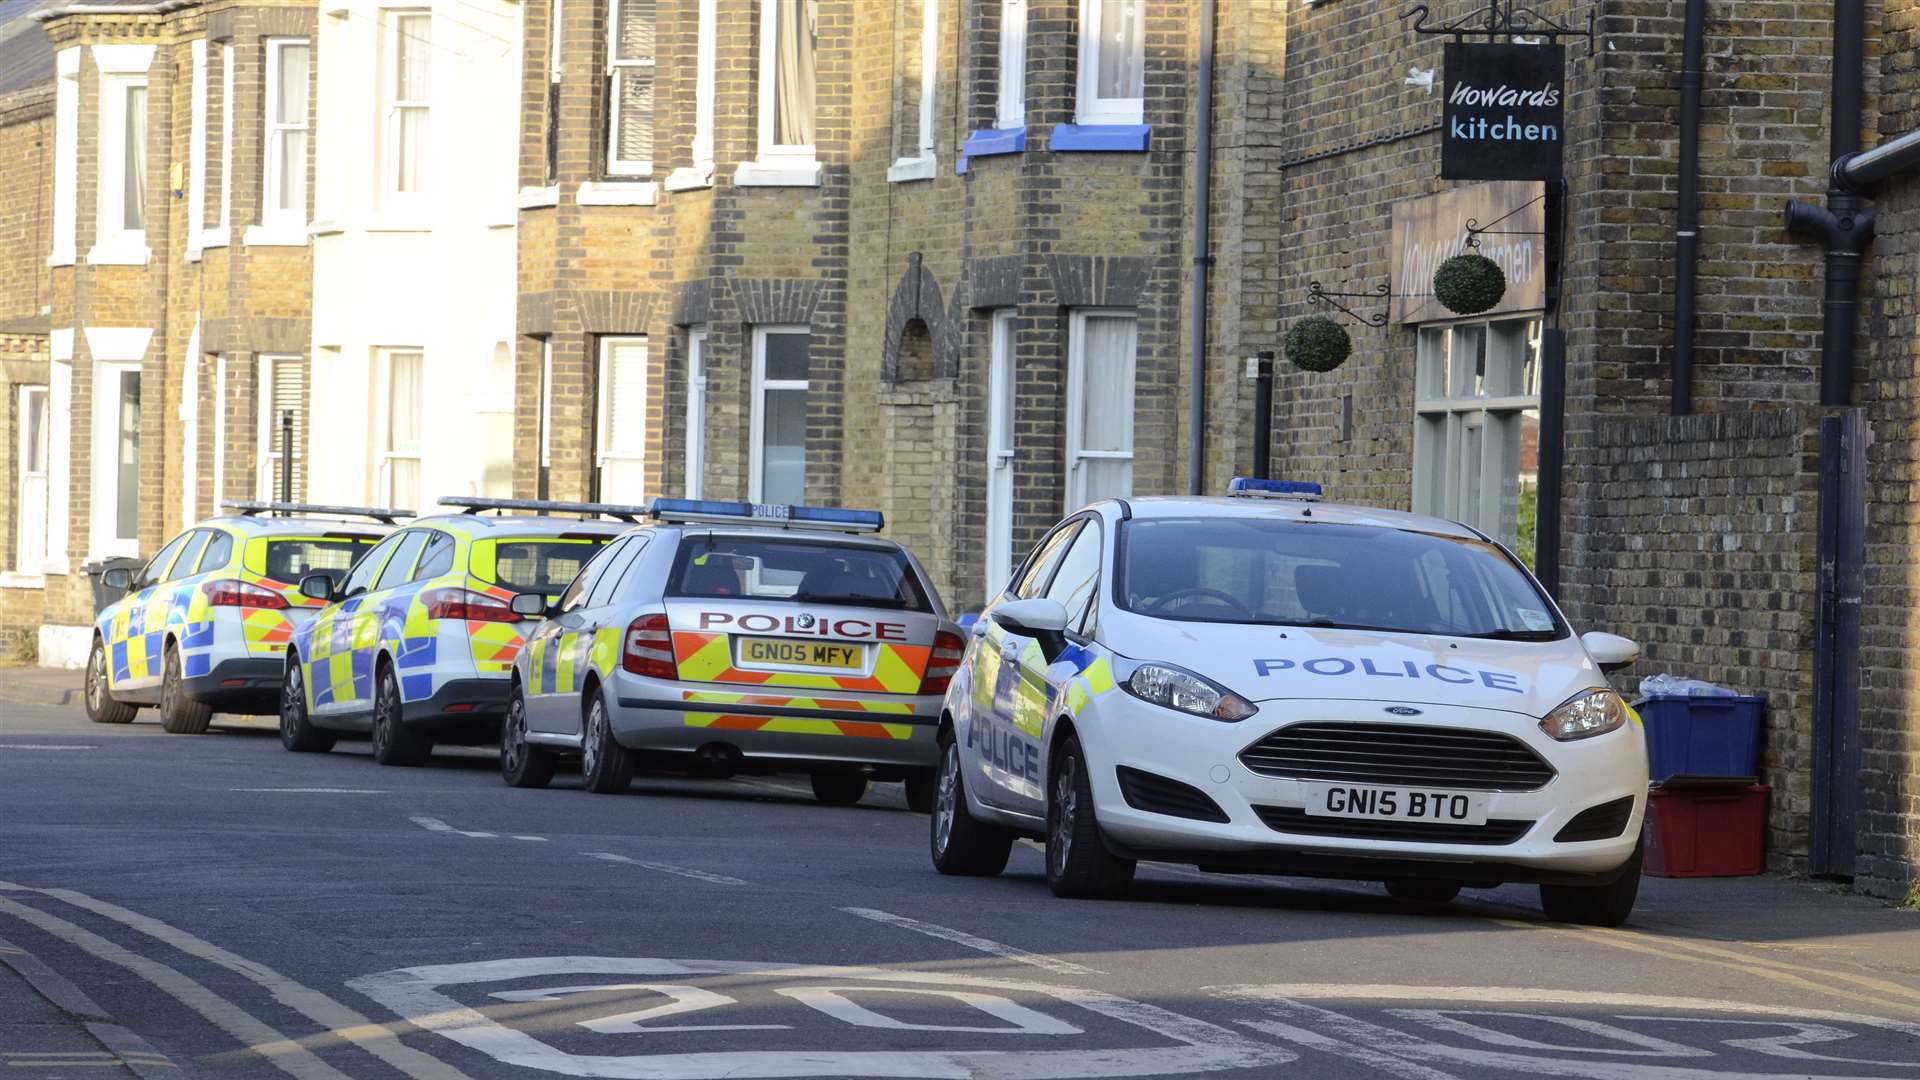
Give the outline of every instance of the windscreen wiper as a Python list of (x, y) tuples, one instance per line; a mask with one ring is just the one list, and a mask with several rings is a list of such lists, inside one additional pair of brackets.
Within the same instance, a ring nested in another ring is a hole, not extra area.
[(1504, 628), (1483, 633), (1460, 635), (1468, 638), (1488, 640), (1532, 642), (1557, 640), (1560, 636), (1559, 631), (1550, 629), (1540, 630)]

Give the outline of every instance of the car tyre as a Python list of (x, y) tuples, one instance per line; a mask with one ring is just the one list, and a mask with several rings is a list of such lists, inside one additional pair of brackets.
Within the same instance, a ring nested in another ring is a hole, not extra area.
[(551, 782), (555, 771), (555, 759), (551, 752), (530, 744), (527, 739), (527, 717), (524, 690), (516, 685), (502, 725), (500, 760), (502, 777), (509, 786), (517, 788), (544, 788)]
[(911, 771), (906, 777), (903, 784), (906, 803), (911, 812), (924, 814), (932, 812), (938, 780), (938, 771), (933, 769)]
[(1542, 906), (1548, 918), (1558, 922), (1605, 927), (1616, 927), (1628, 920), (1636, 901), (1641, 878), (1643, 853), (1638, 845), (1615, 881), (1608, 884), (1591, 886), (1540, 885)]
[(1422, 879), (1400, 879), (1383, 882), (1387, 893), (1395, 899), (1404, 901), (1437, 904), (1446, 904), (1455, 899), (1464, 887), (1462, 883), (1453, 881)]
[(330, 751), (336, 743), (336, 737), (312, 724), (308, 714), (302, 669), (296, 657), (289, 656), (288, 668), (283, 683), (280, 704), (280, 735), (283, 748), (290, 752), (303, 753), (321, 753)]
[(817, 801), (828, 806), (851, 806), (857, 804), (868, 790), (869, 780), (863, 773), (853, 770), (829, 770), (813, 773), (810, 778), (812, 790)]
[(1116, 899), (1124, 895), (1134, 877), (1136, 862), (1116, 857), (1108, 851), (1100, 833), (1086, 759), (1076, 737), (1069, 735), (1055, 756), (1049, 779), (1046, 855), (1047, 882), (1056, 896), (1079, 899)]
[(942, 760), (936, 776), (930, 827), (930, 845), (933, 864), (939, 873), (957, 876), (995, 876), (1003, 871), (1009, 859), (1014, 836), (1010, 831), (982, 823), (971, 816), (966, 798), (958, 747), (950, 730), (942, 735)]
[(106, 665), (106, 654), (103, 641), (97, 637), (93, 641), (86, 669), (83, 694), (86, 712), (90, 721), (103, 724), (127, 724), (137, 716), (137, 706), (115, 700), (111, 692)]
[(184, 686), (178, 644), (169, 642), (165, 648), (160, 706), (160, 715), (163, 729), (170, 734), (198, 735), (207, 731), (212, 715), (212, 706), (189, 697)]
[(585, 731), (582, 742), (582, 777), (584, 790), (596, 794), (608, 794), (624, 792), (628, 789), (637, 769), (637, 754), (620, 744), (612, 734), (610, 718), (603, 695), (596, 689), (587, 705), (584, 720)]
[(373, 757), (382, 766), (418, 767), (430, 760), (433, 744), (430, 738), (404, 722), (399, 687), (391, 666), (383, 664), (376, 675), (372, 741)]

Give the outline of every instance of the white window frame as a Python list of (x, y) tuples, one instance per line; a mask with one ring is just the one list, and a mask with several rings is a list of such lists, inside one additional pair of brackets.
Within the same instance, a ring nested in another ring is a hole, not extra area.
[(691, 166), (674, 169), (665, 179), (664, 186), (670, 191), (694, 189), (711, 186), (714, 169), (714, 109), (717, 21), (717, 0), (698, 0), (695, 81), (694, 131), (690, 147)]
[(52, 216), (52, 247), (47, 259), (48, 266), (71, 266), (76, 261), (77, 235), (78, 141), (80, 46), (60, 49), (56, 56), (55, 110), (55, 177)]
[(764, 460), (765, 395), (768, 390), (791, 390), (810, 391), (811, 380), (768, 380), (765, 376), (767, 338), (775, 334), (803, 334), (809, 336), (809, 349), (811, 344), (811, 327), (803, 324), (783, 324), (753, 327), (752, 393), (750, 427), (749, 500), (757, 503), (763, 499)]
[[(432, 193), (437, 172), (433, 158), (434, 132), (431, 76), (427, 99), (400, 99), (400, 44), (402, 23), (415, 16), (426, 20), (427, 32), (424, 45), (430, 52), (433, 47), (435, 25), (431, 8), (394, 8), (381, 9), (383, 47), (380, 103), (383, 158), (380, 185), (381, 196), (386, 207), (392, 210), (408, 211), (421, 206)], [(421, 109), (426, 113), (425, 146), (421, 150), (421, 158), (426, 164), (426, 181), (418, 191), (400, 191), (400, 143), (403, 126), (400, 120), (403, 110)], [(430, 62), (430, 71), (437, 73), (441, 65)]]
[(552, 463), (551, 448), (553, 421), (553, 397), (554, 349), (552, 339), (548, 337), (541, 340), (539, 423), (538, 465), (542, 468), (550, 468)]
[[(1077, 121), (1082, 124), (1118, 124), (1137, 125), (1144, 121), (1144, 97), (1104, 98), (1097, 94), (1099, 68), (1102, 0), (1080, 0), (1080, 36), (1078, 52), (1077, 105)], [(1146, 0), (1134, 0), (1139, 6), (1139, 18), (1145, 19)], [(1141, 32), (1143, 69), (1145, 32), (1144, 25)]]
[(227, 403), (227, 379), (228, 357), (224, 352), (214, 356), (213, 442), (212, 457), (212, 502), (216, 509), (225, 498), (226, 423)]
[(235, 66), (236, 50), (231, 44), (222, 45), (222, 101), (220, 155), (222, 166), (222, 184), (218, 225), (206, 231), (200, 243), (203, 249), (226, 246), (230, 241), (233, 197), (233, 135), (235, 111), (234, 99), (236, 90)]
[[(131, 65), (110, 67), (102, 62), (98, 82), (98, 135), (96, 139), (96, 240), (87, 257), (88, 263), (114, 265), (146, 265), (151, 257), (144, 222), (140, 228), (128, 228), (125, 215), (128, 99), (136, 88), (147, 93), (146, 139), (151, 153), (153, 107), (151, 89), (145, 64), (134, 70)], [(106, 49), (139, 48), (151, 55), (152, 46), (94, 46), (96, 58)]]
[(197, 262), (202, 258), (206, 191), (204, 179), (206, 151), (205, 143), (208, 114), (208, 73), (207, 40), (202, 38), (191, 41), (190, 117), (187, 208), (188, 215), (186, 261)]
[(652, 73), (655, 79), (655, 100), (658, 101), (657, 34), (659, 29), (656, 24), (656, 57), (642, 60), (618, 60), (619, 8), (627, 0), (609, 0), (607, 54), (607, 98), (609, 119), (606, 135), (606, 172), (609, 177), (628, 179), (643, 179), (653, 174), (653, 159), (623, 159), (618, 156), (622, 117), (620, 85), (622, 70), (642, 70)]
[[(93, 471), (91, 526), (93, 553), (97, 556), (138, 556), (139, 536), (125, 538), (117, 536), (118, 484), (118, 431), (117, 417), (124, 375), (144, 375), (141, 361), (95, 360), (92, 389), (94, 417), (92, 445)], [(143, 421), (147, 392), (143, 376), (142, 399), (142, 442), (150, 441)], [(111, 392), (102, 392), (110, 384)]]
[[(992, 312), (988, 382), (986, 488), (984, 560), (986, 598), (990, 601), (1006, 588), (1014, 569), (1012, 534), (1018, 462), (1014, 443), (1016, 395), (1015, 390), (1015, 308), (1003, 308)], [(1005, 469), (1004, 476), (995, 476), (999, 469)]]
[[(17, 480), (17, 533), (14, 566), (16, 574), (40, 575), (48, 556), (52, 418), (50, 388), (45, 384), (24, 384), (17, 387), (17, 458), (19, 474)], [(28, 437), (31, 428), (27, 421), (36, 397), (41, 411), (39, 458), (41, 469), (31, 472), (27, 464), (35, 454)]]
[(707, 385), (706, 366), (706, 353), (709, 335), (706, 326), (689, 328), (688, 333), (685, 449), (684, 498), (700, 498), (704, 483), (704, 446)]
[[(266, 65), (264, 133), (264, 162), (261, 204), (261, 225), (275, 232), (297, 231), (300, 245), (305, 243), (305, 227), (308, 222), (306, 204), (311, 192), (303, 176), (301, 204), (295, 209), (279, 209), (273, 205), (280, 182), (281, 155), (277, 144), (290, 133), (307, 133), (309, 154), (311, 150), (311, 128), (308, 115), (302, 115), (296, 122), (277, 115), (281, 95), (279, 89), (283, 51), (292, 45), (308, 48), (309, 73), (315, 56), (312, 41), (303, 37), (276, 37), (266, 39)], [(308, 114), (313, 110), (309, 94)]]
[(998, 45), (998, 92), (996, 126), (1001, 129), (1019, 128), (1025, 126), (1025, 70), (1028, 15), (1027, 0), (1001, 0), (1000, 39)]
[[(427, 481), (424, 468), (425, 446), (424, 430), (426, 417), (425, 400), (427, 392), (427, 353), (423, 347), (394, 346), (378, 348), (376, 356), (375, 373), (376, 426), (374, 434), (374, 500), (381, 505), (394, 506), (392, 463), (400, 459), (416, 462), (420, 494), (424, 492)], [(392, 378), (394, 357), (405, 354), (419, 357), (421, 375), (419, 400), (415, 404), (419, 409), (420, 425), (423, 435), (420, 447), (414, 450), (398, 450), (391, 445), (391, 424), (393, 409)], [(418, 507), (394, 507), (399, 509), (418, 510)]]
[[(603, 500), (607, 500), (607, 468), (610, 463), (631, 462), (644, 466), (646, 433), (642, 431), (638, 450), (619, 452), (610, 449), (615, 441), (612, 426), (614, 419), (610, 411), (611, 397), (606, 391), (612, 384), (612, 353), (616, 347), (637, 345), (642, 351), (641, 368), (643, 401), (650, 388), (651, 346), (646, 335), (608, 335), (599, 337), (598, 376), (596, 400), (595, 466), (598, 471)], [(640, 502), (640, 497), (629, 500), (622, 497), (623, 501)]]
[(910, 154), (904, 153), (889, 167), (888, 180), (896, 182), (932, 179), (937, 169), (934, 122), (939, 38), (939, 0), (921, 0), (922, 6), (917, 134), (917, 145)]
[[(758, 36), (760, 58), (757, 73), (757, 161), (743, 163), (736, 172), (735, 183), (740, 186), (815, 186), (819, 184), (820, 171), (815, 144), (780, 144), (775, 141), (775, 102), (777, 83), (777, 7), (783, 3), (791, 4), (795, 0), (760, 0)], [(816, 90), (815, 123), (818, 132), (818, 95)]]
[[(1524, 379), (1528, 352), (1537, 360), (1533, 375), (1537, 390), (1542, 312), (1535, 311), (1423, 324), (1416, 340), (1413, 481), (1414, 512), (1460, 520), (1511, 546), (1516, 538), (1506, 532), (1505, 510), (1509, 496), (1518, 499), (1518, 465), (1524, 439), (1524, 413), (1539, 410), (1541, 399), (1537, 392), (1473, 394), (1445, 385), (1446, 367), (1432, 371), (1428, 341), (1440, 334), (1449, 350), (1457, 330), (1479, 326), (1487, 360), (1493, 360), (1495, 324), (1526, 324), (1516, 375)], [(1465, 442), (1478, 439), (1477, 459), (1480, 465), (1477, 475), (1467, 476)], [(1471, 484), (1477, 513), (1468, 505), (1467, 490)], [(1509, 474), (1517, 482), (1514, 491), (1506, 490)], [(1496, 443), (1493, 434), (1506, 437)]]
[[(273, 404), (275, 393), (273, 372), (276, 363), (303, 359), (299, 354), (261, 354), (256, 357), (256, 460), (255, 497), (263, 501), (278, 501), (280, 491), (274, 480), (274, 465), (281, 459), (279, 418)], [(295, 442), (298, 446), (300, 417), (296, 416)]]
[[(1124, 461), (1130, 465), (1135, 461), (1137, 449), (1136, 410), (1134, 395), (1126, 395), (1126, 426), (1129, 446), (1126, 450), (1106, 451), (1085, 450), (1081, 445), (1085, 407), (1086, 347), (1086, 324), (1089, 318), (1126, 317), (1135, 322), (1134, 372), (1130, 384), (1138, 378), (1138, 312), (1132, 309), (1110, 308), (1079, 308), (1070, 313), (1068, 349), (1067, 426), (1067, 458), (1066, 511), (1070, 513), (1086, 506), (1086, 472), (1080, 467), (1082, 462), (1090, 460)], [(1130, 475), (1128, 493), (1133, 489)]]

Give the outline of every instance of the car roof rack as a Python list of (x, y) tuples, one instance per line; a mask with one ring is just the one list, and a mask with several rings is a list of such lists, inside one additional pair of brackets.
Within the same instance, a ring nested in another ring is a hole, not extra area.
[(786, 528), (801, 528), (856, 533), (876, 532), (884, 527), (884, 516), (880, 511), (779, 504), (767, 504), (738, 501), (655, 497), (648, 503), (647, 514), (656, 520), (675, 523), (745, 524)]
[(257, 517), (269, 513), (281, 516), (327, 515), (368, 518), (387, 525), (396, 525), (399, 518), (411, 518), (416, 516), (413, 510), (402, 509), (280, 502), (242, 501), (222, 501), (220, 507), (238, 512), (242, 517)]
[(439, 505), (460, 508), (463, 514), (476, 515), (486, 511), (529, 511), (542, 514), (559, 513), (575, 513), (586, 517), (603, 516), (634, 524), (648, 512), (646, 507), (633, 505), (530, 499), (514, 499), (466, 496), (443, 496), (437, 500)]

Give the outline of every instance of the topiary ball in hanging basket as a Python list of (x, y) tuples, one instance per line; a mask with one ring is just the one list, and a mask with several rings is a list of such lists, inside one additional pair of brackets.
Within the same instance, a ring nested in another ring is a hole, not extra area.
[(1506, 277), (1498, 264), (1485, 256), (1475, 253), (1466, 253), (1446, 259), (1434, 273), (1433, 290), (1436, 297), (1447, 309), (1462, 315), (1478, 314), (1492, 309), (1502, 301), (1506, 287)]
[(1313, 372), (1327, 372), (1339, 367), (1351, 355), (1352, 345), (1348, 332), (1338, 323), (1326, 316), (1308, 316), (1295, 322), (1289, 330), (1285, 340), (1285, 353), (1288, 360), (1302, 370)]

